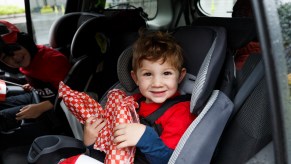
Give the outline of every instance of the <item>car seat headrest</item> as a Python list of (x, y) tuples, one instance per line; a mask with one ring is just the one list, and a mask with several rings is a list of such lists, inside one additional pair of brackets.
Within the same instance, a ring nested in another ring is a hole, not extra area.
[(227, 41), (228, 47), (233, 48), (231, 49), (236, 49), (240, 48), (244, 46), (251, 41), (253, 41), (257, 40), (257, 36), (255, 23), (253, 18), (243, 17), (231, 18), (211, 17), (200, 17), (194, 20), (192, 24), (192, 25), (197, 26), (217, 26), (224, 27), (227, 31)]
[(182, 95), (187, 94), (192, 94), (193, 88), (193, 86), (195, 82), (196, 78), (197, 77), (189, 73), (186, 73), (186, 74), (183, 80), (179, 85), (179, 90)]
[[(103, 15), (97, 16), (87, 21), (80, 26), (76, 32), (72, 40), (71, 47), (71, 52), (72, 58), (77, 58), (85, 54), (89, 56), (93, 56), (98, 58), (104, 58), (104, 56), (110, 54), (105, 50), (109, 47), (113, 46), (114, 39), (121, 39), (121, 36), (128, 33), (137, 32), (140, 27), (145, 27), (146, 25), (145, 21), (140, 15), (140, 10), (128, 10), (126, 11), (112, 11), (111, 15), (109, 10)], [(110, 53), (115, 52), (114, 50), (110, 50)], [(117, 43), (122, 45), (125, 43)], [(119, 51), (118, 55), (119, 57), (120, 53)]]
[(57, 49), (62, 52), (67, 56), (69, 57), (70, 53), (70, 46), (73, 38), (77, 30), (82, 24), (91, 19), (96, 17), (103, 16), (100, 14), (89, 13), (83, 12), (72, 12), (74, 13), (69, 13), (64, 15), (61, 17), (55, 22), (52, 25), (49, 32), (49, 44), (52, 48)]
[[(131, 65), (132, 59), (132, 47), (128, 47), (128, 48), (124, 50), (122, 54), (119, 56), (117, 64), (117, 75), (120, 83), (124, 88), (127, 92), (132, 92), (136, 91), (137, 87), (137, 86), (131, 77), (130, 72), (132, 69), (132, 63)], [(188, 72), (179, 86), (179, 90), (181, 94), (191, 94), (193, 89), (193, 84), (195, 81), (196, 77), (193, 75), (189, 73)]]
[(130, 92), (134, 91), (137, 87), (137, 86), (131, 77), (131, 73), (130, 73), (132, 69), (132, 56), (133, 50), (132, 52), (132, 47), (127, 47), (129, 48), (125, 49), (119, 57), (117, 63), (117, 72), (118, 78), (120, 82), (120, 83), (126, 90), (126, 91)]
[[(226, 53), (226, 32), (225, 28), (221, 27), (195, 26), (188, 26), (179, 28), (174, 31), (173, 35), (180, 44), (184, 51), (184, 55), (185, 61), (184, 63), (188, 73), (192, 75), (196, 76), (196, 80), (193, 76), (191, 80), (186, 80), (192, 84), (192, 88), (191, 107), (190, 112), (194, 113), (198, 112), (201, 108), (203, 108), (215, 87), (221, 69), (223, 64)], [(190, 82), (194, 80), (196, 82)]]
[[(137, 88), (137, 86), (131, 77), (130, 71), (132, 70), (132, 47), (128, 47), (128, 48), (123, 51), (123, 52), (119, 57), (117, 64), (117, 73), (120, 84), (122, 85), (127, 92), (134, 92)], [(192, 87), (194, 82), (196, 78), (195, 76), (189, 73), (187, 73), (185, 77), (181, 83), (179, 87), (180, 93), (183, 94), (191, 94), (193, 89)]]

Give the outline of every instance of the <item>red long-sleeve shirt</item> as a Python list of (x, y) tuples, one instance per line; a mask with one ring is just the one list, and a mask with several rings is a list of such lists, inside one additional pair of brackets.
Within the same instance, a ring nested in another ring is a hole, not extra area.
[[(190, 113), (190, 101), (183, 101), (185, 102), (180, 102), (172, 106), (159, 118), (155, 121), (155, 123), (161, 125), (162, 129), (162, 133), (160, 137), (167, 147), (174, 149), (185, 131), (192, 122), (196, 117), (196, 115)], [(150, 103), (145, 103), (144, 101), (139, 104), (140, 108), (138, 114), (143, 117), (146, 117), (158, 109), (162, 104)], [(137, 99), (141, 96), (135, 95), (133, 96)], [(175, 96), (179, 95), (180, 94), (175, 94)]]

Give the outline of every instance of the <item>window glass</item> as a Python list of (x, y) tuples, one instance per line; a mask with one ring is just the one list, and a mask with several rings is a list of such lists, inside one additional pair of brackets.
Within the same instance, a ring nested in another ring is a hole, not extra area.
[[(280, 20), (280, 25), (281, 25), (283, 41), (286, 55), (287, 66), (288, 76), (289, 92), (290, 94), (291, 92), (291, 20), (291, 0), (279, 0), (281, 1), (277, 1), (279, 18)], [(290, 97), (290, 103), (291, 101), (291, 96)]]
[(137, 8), (139, 7), (143, 8), (144, 12), (148, 14), (148, 18), (151, 19), (155, 17), (157, 10), (157, 0), (107, 0), (105, 6), (105, 10), (106, 8), (119, 9), (133, 8)]
[[(30, 0), (31, 14), (33, 25), (34, 34), (35, 40), (37, 44), (47, 44), (49, 41), (49, 30), (53, 22), (57, 19), (64, 14), (64, 7), (67, 0)], [(8, 21), (16, 25), (22, 32), (27, 32), (26, 24), (25, 9), (24, 0), (0, 0), (0, 15), (1, 19)]]
[(198, 2), (198, 7), (201, 12), (207, 16), (220, 17), (231, 17), (232, 11), (232, 9), (236, 1), (237, 0), (201, 0), (199, 1)]
[(0, 0), (0, 19), (3, 20), (9, 21), (9, 22), (14, 24), (22, 31), (27, 32), (26, 23), (24, 2), (23, 0)]
[(50, 28), (54, 21), (55, 21), (64, 14), (66, 2), (68, 0), (30, 0), (31, 15), (33, 24), (36, 42), (38, 44), (47, 44), (49, 41), (49, 32)]

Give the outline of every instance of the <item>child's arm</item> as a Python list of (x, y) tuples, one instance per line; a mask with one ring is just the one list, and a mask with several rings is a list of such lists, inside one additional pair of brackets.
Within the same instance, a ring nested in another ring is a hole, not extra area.
[(173, 150), (167, 147), (162, 141), (158, 135), (153, 128), (140, 124), (135, 123), (131, 124), (121, 124), (114, 128), (114, 142), (118, 144), (117, 148), (122, 148), (130, 146), (137, 146), (146, 157), (148, 159), (150, 163), (167, 163), (173, 152)]
[(87, 146), (94, 144), (98, 135), (99, 131), (106, 125), (106, 120), (95, 118), (97, 117), (91, 116), (86, 121), (84, 125), (84, 136), (83, 134), (84, 140), (84, 144)]
[(162, 164), (164, 163), (168, 163), (169, 160), (173, 152), (173, 150), (166, 146), (162, 140), (160, 138), (157, 133), (152, 127), (146, 126), (146, 129), (144, 133), (136, 145), (145, 156), (150, 163), (158, 163)]
[(16, 120), (30, 119), (34, 119), (39, 117), (40, 115), (46, 111), (50, 110), (53, 108), (53, 104), (50, 101), (46, 100), (48, 101), (44, 101), (37, 104), (31, 104), (27, 105), (20, 109), (20, 110), (16, 115)]

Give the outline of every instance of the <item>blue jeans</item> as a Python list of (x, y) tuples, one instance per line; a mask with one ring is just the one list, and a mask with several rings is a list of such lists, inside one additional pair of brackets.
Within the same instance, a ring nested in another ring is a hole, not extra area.
[(51, 134), (51, 127), (52, 125), (48, 122), (51, 121), (47, 117), (47, 113), (53, 113), (50, 111), (46, 112), (39, 118), (33, 120), (31, 125), (23, 127), (10, 134), (3, 134), (3, 133), (15, 128), (20, 127), (21, 121), (16, 121), (16, 115), (20, 110), (23, 107), (30, 104), (35, 104), (36, 102), (31, 91), (23, 94), (12, 96), (7, 97), (5, 102), (0, 102), (0, 132), (1, 130), (0, 137), (1, 142), (0, 146), (0, 150), (7, 147), (24, 145), (31, 144), (34, 139), (39, 136), (44, 135)]
[(10, 96), (6, 98), (5, 102), (1, 102), (0, 105), (0, 131), (8, 131), (17, 127), (20, 125), (21, 121), (18, 121), (14, 118), (16, 118), (16, 114), (20, 111), (20, 109), (27, 105), (36, 103), (33, 97), (33, 96), (32, 92), (28, 92), (26, 93), (14, 96)]

